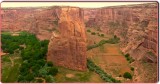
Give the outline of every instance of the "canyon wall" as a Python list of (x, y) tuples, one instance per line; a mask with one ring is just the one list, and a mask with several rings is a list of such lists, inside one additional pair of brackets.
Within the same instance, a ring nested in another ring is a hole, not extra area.
[(103, 32), (107, 34), (111, 34), (115, 35), (120, 38), (120, 50), (125, 54), (129, 53), (131, 57), (135, 60), (130, 66), (134, 66), (135, 70), (134, 71), (133, 82), (157, 82), (158, 80), (157, 74), (158, 70), (157, 64), (158, 58), (158, 3), (148, 3), (150, 4), (133, 5), (123, 6), (107, 7), (101, 8), (96, 11), (94, 11), (96, 15), (93, 18), (93, 15), (89, 15), (88, 10), (86, 14), (87, 18), (85, 22), (86, 22), (86, 27), (88, 28), (92, 28), (99, 29)]
[[(157, 55), (158, 49), (158, 45), (157, 41), (158, 41), (157, 37), (158, 33), (158, 4), (156, 3), (149, 3), (151, 4), (135, 5), (108, 7), (106, 7), (98, 9), (95, 9), (93, 12), (91, 8), (90, 14), (88, 10), (84, 13), (87, 17), (86, 22), (86, 27), (98, 28), (99, 29), (106, 33), (111, 34), (117, 35), (121, 40), (121, 46), (120, 46), (123, 53), (127, 53), (131, 54), (132, 57), (136, 59), (140, 59), (145, 55), (148, 50), (152, 52)], [(139, 48), (140, 48), (142, 47), (147, 50), (146, 51), (142, 49), (144, 51), (139, 51), (138, 47)], [(155, 58), (151, 59), (149, 60), (156, 62)], [(93, 16), (92, 14), (97, 14)]]
[(73, 7), (60, 7), (60, 8), (56, 10), (58, 10), (57, 14), (59, 15), (58, 18), (58, 31), (53, 33), (48, 46), (48, 51), (47, 60), (52, 62), (57, 65), (66, 67), (71, 69), (85, 71), (87, 67), (86, 66), (86, 43), (85, 26), (83, 20), (83, 13), (80, 12), (84, 12), (79, 8)]
[(2, 22), (2, 31), (10, 31), (14, 32), (19, 31), (26, 31), (36, 34), (38, 38), (42, 40), (46, 39), (50, 39), (51, 35), (51, 32), (56, 29), (57, 25), (55, 22), (57, 18), (54, 14), (55, 13), (55, 9), (56, 7), (43, 8), (39, 7), (41, 8), (3, 8), (1, 12)]

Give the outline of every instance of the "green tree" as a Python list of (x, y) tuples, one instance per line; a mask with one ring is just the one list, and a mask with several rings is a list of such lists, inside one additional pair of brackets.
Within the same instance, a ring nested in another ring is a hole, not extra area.
[(32, 81), (34, 78), (33, 74), (28, 74), (25, 76), (25, 80), (28, 81)]
[(132, 79), (132, 75), (128, 72), (125, 72), (123, 76), (125, 78), (127, 78)]
[(87, 32), (91, 32), (88, 28)]
[(53, 67), (49, 68), (49, 74), (50, 74), (54, 76), (58, 73), (58, 69), (56, 67)]
[(93, 32), (90, 34), (94, 35), (97, 33)]
[(101, 37), (104, 37), (104, 34), (101, 34)]
[(46, 78), (45, 79), (47, 83), (52, 83), (56, 81), (54, 79), (53, 76), (49, 75), (44, 77)]
[(51, 67), (53, 66), (53, 63), (50, 61), (48, 61), (47, 64), (50, 68)]
[(134, 67), (129, 68), (133, 71), (134, 71)]

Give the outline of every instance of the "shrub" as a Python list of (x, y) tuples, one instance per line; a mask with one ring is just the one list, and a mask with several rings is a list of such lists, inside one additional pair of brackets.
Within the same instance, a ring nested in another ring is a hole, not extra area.
[(50, 61), (49, 62), (48, 60), (47, 65), (51, 67), (53, 66), (53, 63)]
[(25, 80), (30, 81), (34, 79), (34, 78), (33, 74), (28, 74), (25, 76)]
[(101, 34), (101, 37), (104, 37), (104, 34)]
[(90, 34), (94, 35), (97, 33), (93, 32)]
[(88, 28), (87, 32), (91, 32)]
[(129, 68), (132, 70), (130, 71), (134, 71), (134, 67)]
[(131, 63), (135, 61), (131, 56), (130, 58), (130, 55), (128, 53), (124, 55), (128, 62)]
[(56, 67), (53, 67), (49, 68), (49, 74), (51, 74), (55, 76), (58, 72), (58, 69)]
[(129, 57), (127, 57), (127, 61), (130, 61)]
[(125, 57), (129, 57), (129, 56), (128, 52), (125, 56)]
[(117, 37), (115, 34), (114, 36), (115, 40)]
[(54, 78), (52, 77), (54, 76), (49, 75), (45, 77), (46, 82), (49, 83), (55, 82)]
[(127, 78), (132, 79), (132, 75), (128, 72), (125, 72), (123, 76), (125, 78)]

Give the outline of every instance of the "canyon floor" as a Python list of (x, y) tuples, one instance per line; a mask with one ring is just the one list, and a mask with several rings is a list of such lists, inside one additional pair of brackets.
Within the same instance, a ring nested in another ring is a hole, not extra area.
[[(131, 80), (127, 80), (122, 77), (119, 77), (120, 75), (123, 76), (123, 73), (128, 72), (133, 72), (130, 70), (130, 66), (129, 64), (125, 58), (120, 52), (118, 44), (111, 44), (107, 43), (103, 45), (92, 49), (87, 51), (87, 58), (90, 58), (95, 64), (99, 66), (107, 73), (111, 75), (115, 78), (124, 82), (130, 81)], [(106, 82), (102, 80), (99, 75), (94, 72), (88, 70), (85, 72), (78, 71), (72, 70), (66, 68), (60, 67), (58, 67), (59, 71), (59, 72), (55, 77), (55, 81), (58, 82), (92, 82), (99, 83)], [(7, 54), (3, 56), (2, 57), (2, 66), (3, 64), (2, 71), (3, 69), (2, 76), (2, 81), (5, 82), (13, 82), (17, 81), (18, 74), (19, 68), (21, 65), (22, 61), (20, 55), (20, 53), (15, 53), (13, 54)], [(103, 37), (96, 35), (92, 35), (91, 32), (87, 32), (87, 35), (88, 41), (93, 41), (91, 42), (97, 43), (102, 40), (107, 40), (110, 38), (112, 38), (112, 35), (108, 35), (96, 30), (92, 29), (89, 29), (93, 32), (104, 34), (104, 37)]]
[[(107, 73), (111, 75), (115, 78), (119, 80), (121, 80), (121, 82), (131, 82), (131, 80), (123, 78), (123, 74), (126, 72), (131, 72), (129, 73), (133, 74), (133, 71), (130, 70), (130, 66), (128, 62), (125, 58), (126, 57), (122, 55), (120, 50), (118, 44), (113, 44), (107, 43), (103, 45), (92, 49), (87, 51), (87, 58), (90, 58), (95, 64), (99, 66)], [(100, 77), (99, 75), (94, 72), (87, 70), (86, 72), (76, 71), (68, 69), (61, 67), (59, 67), (59, 72), (57, 76), (55, 77), (57, 82), (91, 82), (100, 83), (104, 82)], [(90, 32), (87, 32), (87, 36), (88, 42), (93, 41), (91, 42), (97, 43), (102, 40), (108, 40), (108, 39), (113, 37), (113, 35), (105, 34), (92, 28), (88, 29), (92, 31)], [(91, 32), (92, 32), (101, 33), (99, 34), (104, 34), (104, 37), (103, 37), (96, 35), (92, 35)], [(122, 77), (119, 77), (120, 76)]]
[[(127, 79), (123, 77), (123, 75), (125, 72), (129, 72), (134, 78), (134, 71), (131, 70), (131, 66), (132, 67), (125, 57), (121, 52), (119, 48), (119, 44), (114, 44), (106, 43), (101, 46), (91, 49), (87, 51), (87, 58), (91, 59), (91, 60), (108, 74), (118, 80), (121, 80), (121, 82), (133, 82), (133, 80)], [(105, 81), (101, 79), (99, 75), (98, 74), (87, 69), (88, 70), (84, 72), (80, 71), (77, 71), (69, 69), (62, 67), (58, 67), (59, 72), (58, 73), (55, 77), (55, 82), (60, 83), (79, 82), (83, 82), (83, 83), (87, 82), (94, 83), (104, 83)], [(20, 65), (21, 67), (22, 60), (19, 52), (16, 53), (12, 54), (6, 54), (2, 56), (2, 81), (5, 82), (13, 82), (17, 81), (18, 74), (19, 70)], [(113, 37), (113, 35), (105, 34), (93, 28), (90, 28), (88, 29), (92, 32), (87, 32), (87, 30), (86, 29), (87, 39), (88, 45), (92, 45), (97, 43), (101, 41), (102, 40), (107, 40)], [(98, 36), (97, 33), (102, 34), (104, 34), (104, 36)], [(96, 34), (94, 35), (90, 33), (95, 32)]]

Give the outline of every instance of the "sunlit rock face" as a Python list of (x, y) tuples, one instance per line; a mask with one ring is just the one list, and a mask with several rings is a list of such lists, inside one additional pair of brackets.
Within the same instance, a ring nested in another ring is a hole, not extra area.
[(132, 78), (133, 82), (156, 82), (158, 81), (157, 72), (158, 51), (158, 3), (147, 3), (149, 4), (132, 5), (120, 6), (110, 7), (106, 7), (97, 9), (93, 14), (97, 14), (94, 16), (90, 13), (94, 11), (86, 11), (86, 16), (90, 19), (85, 19), (86, 21), (86, 26), (92, 28), (99, 28), (102, 32), (115, 35), (120, 38), (120, 41), (119, 46), (121, 51), (125, 54), (129, 53), (130, 55), (135, 61), (130, 64), (135, 67), (133, 79)]
[(27, 8), (2, 8), (1, 12), (2, 22), (2, 31), (9, 31), (13, 32), (26, 31), (36, 34), (36, 35), (40, 40), (49, 39), (50, 39), (52, 33), (50, 32), (52, 31), (58, 26), (52, 22), (56, 20), (56, 18), (54, 14), (53, 13), (55, 12), (55, 8), (57, 7), (50, 7), (46, 8), (40, 7), (35, 8), (29, 7), (31, 8), (27, 7), (29, 8), (25, 7)]
[[(104, 32), (104, 33), (113, 34), (120, 38), (121, 41), (120, 46), (121, 50), (125, 53), (129, 53), (136, 59), (137, 59), (141, 58), (142, 54), (139, 54), (135, 53), (139, 47), (142, 47), (146, 49), (147, 52), (148, 50), (156, 54), (157, 54), (157, 49), (158, 43), (157, 45), (158, 25), (158, 7), (157, 3), (152, 3), (150, 4), (132, 5), (121, 6), (109, 7), (105, 7), (93, 10), (94, 9), (85, 9), (85, 19), (86, 25), (87, 27), (98, 28)], [(143, 51), (139, 53), (144, 53), (143, 55), (143, 57), (145, 53), (143, 48)]]
[(85, 28), (83, 20), (83, 10), (79, 9), (81, 8), (71, 7), (59, 7), (56, 12), (58, 19), (58, 30), (57, 32), (53, 32), (52, 36), (50, 40), (50, 42), (48, 46), (48, 54), (47, 59), (48, 61), (52, 61), (55, 65), (61, 66), (72, 69), (77, 70), (85, 71), (86, 69), (86, 41)]

